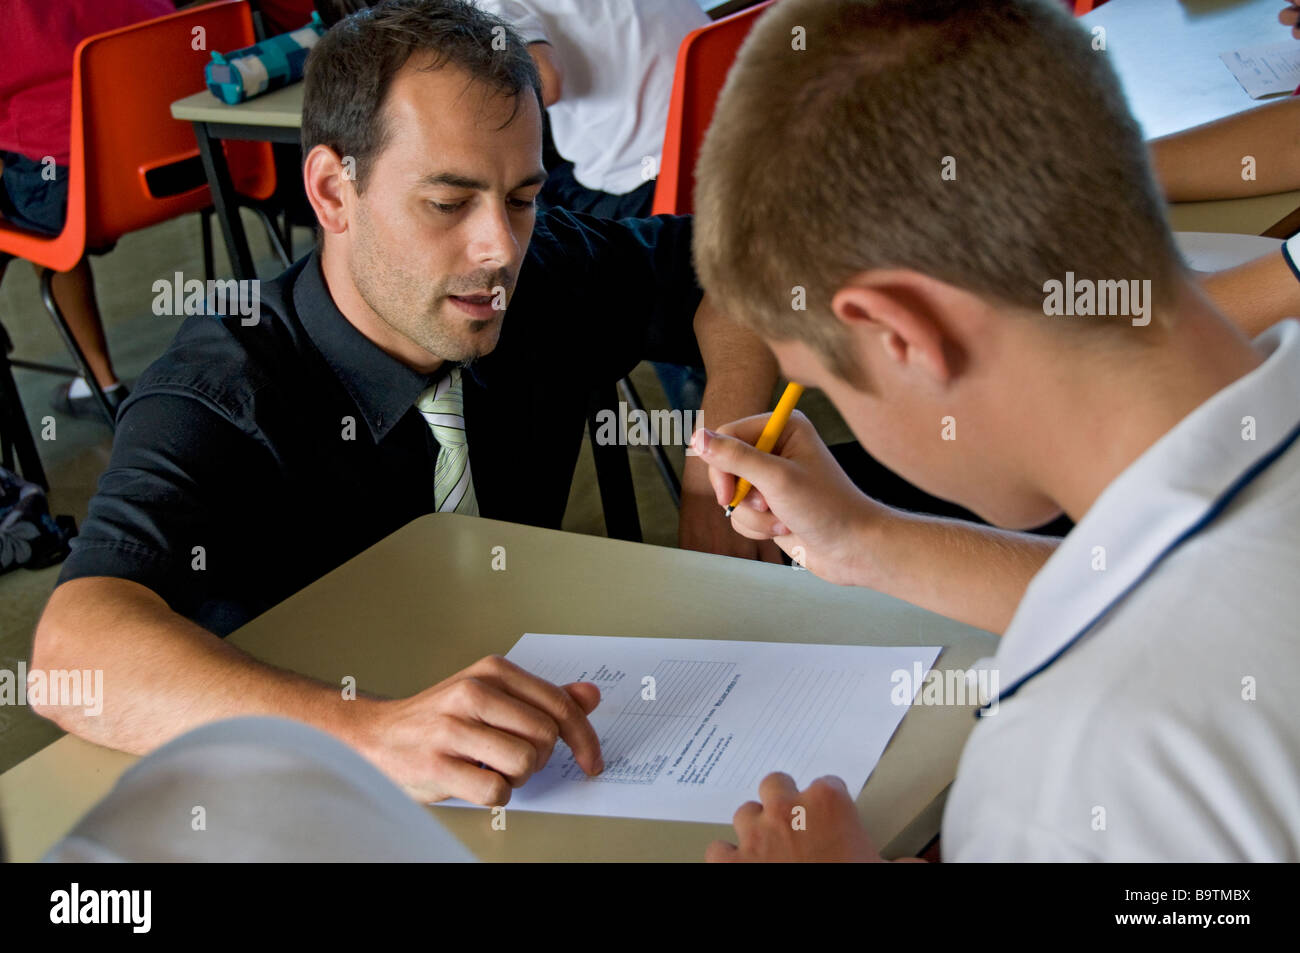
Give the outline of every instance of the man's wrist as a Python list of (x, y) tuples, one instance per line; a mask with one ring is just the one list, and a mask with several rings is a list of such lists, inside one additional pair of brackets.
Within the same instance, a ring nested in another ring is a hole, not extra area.
[(688, 495), (706, 495), (713, 499), (714, 493), (708, 475), (708, 466), (698, 455), (688, 454), (684, 462), (682, 476), (682, 495), (684, 500)]
[(326, 716), (328, 724), (321, 726), (373, 762), (377, 760), (379, 749), (383, 742), (382, 733), (377, 727), (381, 708), (388, 700), (366, 696), (358, 693), (355, 698), (342, 698), (334, 705)]

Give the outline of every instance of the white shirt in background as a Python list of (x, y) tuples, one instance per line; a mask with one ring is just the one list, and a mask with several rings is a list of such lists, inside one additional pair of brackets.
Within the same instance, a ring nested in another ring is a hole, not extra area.
[(574, 177), (585, 187), (618, 195), (630, 193), (658, 174), (678, 48), (685, 35), (710, 22), (697, 0), (476, 0), (479, 7), (508, 21), (527, 43), (550, 43), (563, 70), (561, 99), (549, 109), (553, 139), (560, 154), (574, 163)]

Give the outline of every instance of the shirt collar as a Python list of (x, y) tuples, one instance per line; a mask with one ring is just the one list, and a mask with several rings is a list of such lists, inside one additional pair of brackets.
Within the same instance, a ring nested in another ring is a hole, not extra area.
[(359, 331), (338, 309), (325, 283), (318, 249), (313, 251), (294, 284), (293, 299), (298, 318), (315, 345), (349, 393), (364, 417), (375, 442), (382, 440), (396, 423), (413, 407), (421, 393), (451, 366), (446, 365), (433, 375), (418, 372), (385, 352)]
[[(1263, 364), (1214, 395), (1171, 429), (1110, 483), (1031, 582), (994, 657), (1002, 698), (1014, 691), (1020, 683), (1054, 661), (1082, 631), (1139, 582), (1162, 555), (1202, 521), (1215, 515), (1216, 505), (1293, 437), (1300, 420), (1300, 323), (1290, 319), (1259, 336), (1253, 344), (1266, 358)], [(1243, 431), (1253, 421), (1255, 439), (1244, 439)]]

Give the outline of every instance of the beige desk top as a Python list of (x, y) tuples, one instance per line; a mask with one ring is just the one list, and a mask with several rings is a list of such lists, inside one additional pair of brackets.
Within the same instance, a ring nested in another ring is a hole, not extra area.
[(1225, 200), (1180, 203), (1169, 206), (1169, 220), (1174, 231), (1231, 233), (1259, 236), (1300, 208), (1300, 190), (1277, 194)]
[[(623, 636), (682, 637), (771, 641), (946, 646), (937, 666), (966, 668), (996, 650), (996, 638), (869, 590), (840, 589), (792, 568), (437, 513), (420, 518), (236, 632), (230, 640), (259, 658), (337, 684), (351, 674), (361, 689), (394, 696), (415, 693), (489, 653), (506, 653), (524, 631)], [(727, 826), (509, 812), (507, 832), (491, 831), (488, 811), (432, 807), (435, 816), (483, 860), (699, 860), (711, 839), (729, 834)], [(910, 709), (858, 800), (861, 816), (888, 857), (917, 852), (937, 832), (943, 800), (974, 717), (972, 708), (927, 706)], [(135, 759), (68, 736), (0, 775), (0, 816), (13, 859), (36, 860), (105, 792)], [(506, 571), (490, 569), (494, 546), (505, 546)]]
[(1234, 267), (1277, 250), (1282, 245), (1280, 240), (1254, 235), (1248, 235), (1194, 232), (1177, 232), (1174, 237), (1188, 266), (1195, 271), (1208, 272), (1218, 271)]
[(171, 113), (174, 118), (187, 121), (301, 128), (303, 84), (299, 82), (233, 106), (225, 104), (206, 89), (171, 103)]

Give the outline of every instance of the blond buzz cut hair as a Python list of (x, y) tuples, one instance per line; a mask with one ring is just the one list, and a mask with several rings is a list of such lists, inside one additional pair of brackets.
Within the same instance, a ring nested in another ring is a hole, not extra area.
[[(733, 317), (770, 339), (803, 341), (848, 381), (858, 376), (845, 347), (846, 331), (831, 311), (831, 297), (855, 275), (876, 268), (911, 269), (1012, 308), (1043, 311), (1045, 282), (1072, 274), (1095, 281), (1151, 279), (1158, 317), (1174, 296), (1183, 268), (1147, 158), (1147, 149), (1103, 49), (1052, 0), (779, 0), (756, 23), (726, 81), (696, 167), (694, 256), (701, 283)], [(1129, 322), (1095, 318), (1079, 331), (1092, 335), (1099, 324), (1128, 329)], [(1151, 340), (1154, 327), (1130, 331), (1132, 338)], [(807, 310), (795, 308), (799, 288)]]

